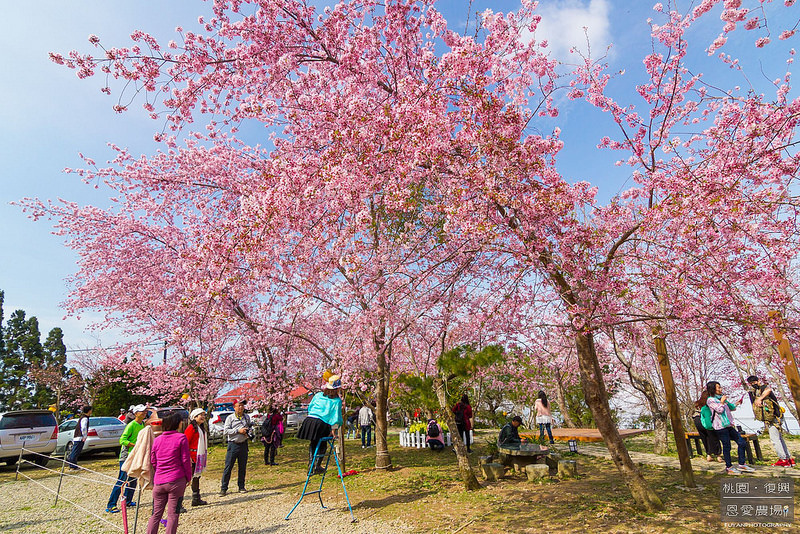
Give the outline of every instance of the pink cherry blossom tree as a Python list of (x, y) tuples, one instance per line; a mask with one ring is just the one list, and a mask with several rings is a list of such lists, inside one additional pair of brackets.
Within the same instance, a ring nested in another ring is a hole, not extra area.
[[(698, 316), (702, 306), (713, 305), (717, 316), (746, 302), (725, 292), (728, 286), (748, 283), (753, 296), (770, 303), (786, 301), (783, 271), (794, 257), (795, 203), (790, 191), (799, 161), (792, 148), (797, 117), (788, 74), (774, 85), (774, 97), (716, 89), (689, 70), (690, 46), (686, 35), (718, 1), (702, 2), (703, 9), (685, 15), (658, 5), (659, 21), (652, 24), (653, 51), (643, 59), (645, 81), (637, 86), (635, 100), (644, 113), (612, 94), (607, 66), (589, 57), (561, 80), (541, 44), (521, 37), (540, 22), (531, 3), (508, 15), (483, 12), (481, 32), (473, 38), (452, 32), (431, 2), (393, 0), (383, 5), (345, 1), (321, 14), (302, 1), (282, 1), (216, 3), (204, 34), (182, 33), (182, 42), (162, 46), (146, 33), (136, 31), (132, 47), (103, 49), (101, 57), (72, 53), (52, 58), (87, 76), (98, 70), (134, 84), (147, 95), (146, 110), (165, 107), (174, 133), (205, 114), (209, 134), (192, 136), (181, 148), (177, 139), (163, 134), (164, 152), (149, 158), (133, 158), (123, 151), (108, 169), (80, 171), (88, 180), (103, 180), (124, 193), (121, 226), (147, 218), (148, 244), (122, 265), (154, 260), (152, 234), (172, 244), (179, 275), (162, 286), (197, 317), (206, 303), (209, 315), (223, 325), (232, 320), (252, 332), (259, 352), (271, 330), (303, 340), (324, 356), (334, 348), (342, 365), (375, 366), (379, 421), (377, 466), (390, 466), (383, 424), (395, 341), (440, 304), (476, 250), (491, 251), (499, 264), (510, 265), (550, 289), (561, 324), (571, 328), (584, 395), (621, 475), (639, 505), (651, 510), (663, 506), (630, 458), (612, 421), (601, 359), (610, 356), (594, 342), (605, 328), (626, 322), (649, 321), (664, 334), (672, 321)], [(625, 151), (623, 162), (631, 167), (633, 186), (604, 205), (589, 182), (568, 183), (557, 171), (556, 156), (563, 145), (558, 127), (548, 135), (530, 134), (531, 123), (559, 115), (552, 97), (559, 85), (567, 85), (569, 97), (607, 112), (612, 133), (598, 141), (601, 148)], [(36, 206), (36, 215), (51, 209), (75, 235), (93, 238), (85, 247), (87, 271), (98, 258), (90, 253), (105, 236), (76, 219), (92, 220), (68, 204), (61, 207)], [(266, 149), (237, 140), (239, 127), (254, 122), (268, 127)], [(309, 319), (288, 330), (281, 320), (278, 303)], [(324, 343), (310, 337), (310, 324), (334, 324)], [(630, 309), (627, 290), (642, 294), (642, 314)], [(111, 265), (97, 280), (120, 274)], [(739, 68), (739, 63), (725, 56), (724, 63)], [(97, 220), (114, 218), (98, 211)]]

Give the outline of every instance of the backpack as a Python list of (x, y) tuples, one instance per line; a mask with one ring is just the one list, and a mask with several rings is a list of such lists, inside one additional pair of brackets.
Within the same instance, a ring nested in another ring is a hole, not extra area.
[(712, 412), (709, 407), (706, 405), (701, 408), (700, 412), (701, 424), (705, 429), (709, 430), (713, 430), (713, 422), (716, 412)]
[(768, 397), (764, 399), (763, 398), (761, 407), (753, 406), (754, 416), (756, 420), (769, 423), (778, 420), (780, 417), (781, 412), (780, 408), (774, 400)]
[(455, 417), (455, 421), (457, 425), (461, 425), (465, 424), (465, 406), (460, 402), (455, 406), (454, 413)]
[(437, 438), (440, 434), (439, 428), (436, 422), (432, 421), (428, 423), (427, 432), (427, 436), (431, 438)]

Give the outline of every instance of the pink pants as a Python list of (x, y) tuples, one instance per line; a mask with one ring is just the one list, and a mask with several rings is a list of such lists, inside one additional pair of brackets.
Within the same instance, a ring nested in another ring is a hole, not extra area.
[(179, 517), (177, 510), (179, 501), (183, 496), (187, 483), (184, 477), (175, 481), (163, 484), (154, 485), (153, 492), (154, 503), (153, 508), (153, 513), (148, 523), (146, 534), (158, 534), (161, 519), (166, 507), (167, 513), (167, 517), (166, 534), (175, 534), (177, 531)]

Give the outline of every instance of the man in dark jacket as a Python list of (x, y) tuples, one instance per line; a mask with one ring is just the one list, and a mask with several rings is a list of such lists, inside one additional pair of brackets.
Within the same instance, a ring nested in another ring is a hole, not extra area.
[(511, 422), (507, 423), (501, 430), (498, 441), (499, 447), (518, 447), (521, 443), (521, 439), (518, 432), (518, 428), (522, 423), (521, 417), (516, 416), (512, 418)]

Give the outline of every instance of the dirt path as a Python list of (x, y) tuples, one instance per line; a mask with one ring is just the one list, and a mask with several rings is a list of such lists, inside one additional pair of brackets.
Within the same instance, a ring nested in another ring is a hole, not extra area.
[[(296, 501), (299, 490), (293, 483), (290, 487), (258, 488), (243, 494), (233, 492), (222, 498), (211, 489), (219, 488), (219, 479), (212, 476), (202, 478), (201, 489), (205, 489), (204, 499), (210, 503), (206, 506), (193, 508), (187, 504), (188, 512), (181, 516), (179, 532), (239, 534), (332, 532), (343, 533), (389, 533), (411, 532), (410, 528), (399, 522), (386, 522), (365, 518), (352, 524), (341, 487), (338, 493), (326, 485), (322, 497), (329, 509), (322, 509), (316, 496), (307, 496), (288, 521), (283, 519)], [(113, 482), (99, 475), (87, 474), (80, 478), (68, 478), (63, 481), (59, 504), (53, 508), (55, 494), (48, 490), (55, 490), (58, 484), (58, 476), (0, 483), (0, 531), (7, 533), (65, 534), (70, 533), (112, 533), (123, 532), (121, 514), (106, 514), (104, 508)], [(137, 533), (144, 533), (151, 510), (152, 495), (150, 491), (143, 491)], [(132, 514), (129, 518), (129, 527), (132, 534), (134, 518)], [(106, 475), (116, 475), (106, 471)]]
[[(680, 464), (677, 457), (662, 456), (651, 453), (629, 451), (632, 460), (637, 463), (663, 467), (671, 469), (680, 470)], [(800, 478), (800, 467), (791, 468), (785, 467), (776, 467), (765, 465), (757, 465), (753, 467), (756, 471), (753, 476), (764, 476)], [(692, 460), (692, 467), (694, 471), (723, 472), (725, 467), (724, 463), (708, 462), (704, 456), (695, 456)], [(580, 443), (579, 448), (581, 454), (612, 460), (609, 452), (604, 444), (590, 444)], [(760, 443), (765, 455), (772, 452), (769, 440), (760, 439)], [(793, 455), (797, 457), (796, 445), (792, 442), (788, 446)], [(732, 459), (736, 462), (736, 445), (732, 444)]]

